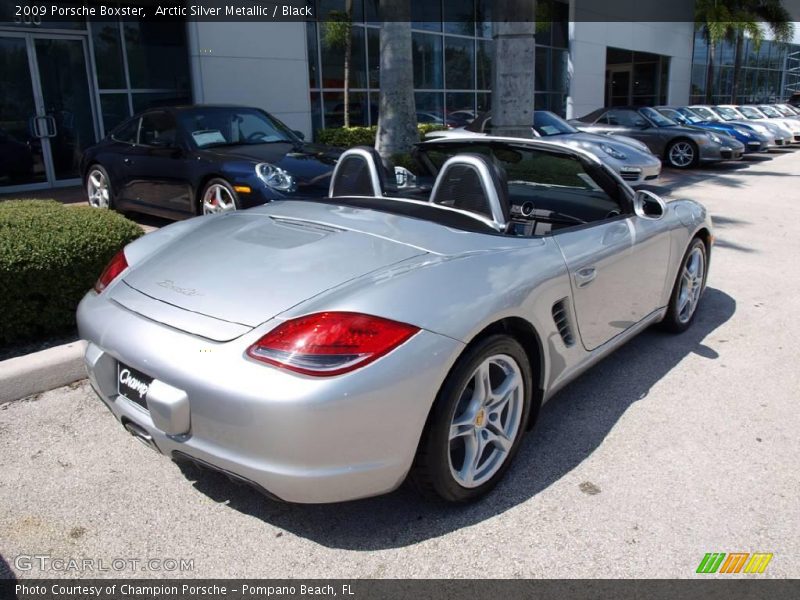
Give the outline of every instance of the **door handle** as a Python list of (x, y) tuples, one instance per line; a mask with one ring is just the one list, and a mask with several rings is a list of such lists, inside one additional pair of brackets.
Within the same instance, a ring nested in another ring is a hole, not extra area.
[(57, 127), (55, 117), (48, 115), (44, 117), (47, 129), (47, 137), (53, 138), (57, 135)]
[(579, 288), (585, 287), (595, 280), (597, 272), (595, 267), (586, 267), (579, 270), (574, 274), (574, 278), (577, 286)]

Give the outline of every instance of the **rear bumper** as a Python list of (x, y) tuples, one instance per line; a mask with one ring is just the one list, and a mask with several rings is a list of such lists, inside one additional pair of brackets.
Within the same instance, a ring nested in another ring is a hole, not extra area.
[[(268, 324), (231, 342), (216, 343), (160, 325), (121, 307), (103, 297), (90, 292), (77, 308), (80, 337), (89, 341), (84, 360), (91, 385), (112, 414), (137, 437), (161, 453), (178, 460), (187, 458), (251, 483), (273, 497), (297, 503), (319, 503), (343, 501), (386, 493), (400, 485), (409, 471), (427, 415), (443, 378), (463, 347), (460, 342), (423, 330), (389, 354), (361, 369), (339, 377), (317, 378), (301, 376), (245, 358), (244, 350), (274, 325)], [(117, 393), (117, 366), (119, 361), (156, 379), (145, 396), (146, 409)]]

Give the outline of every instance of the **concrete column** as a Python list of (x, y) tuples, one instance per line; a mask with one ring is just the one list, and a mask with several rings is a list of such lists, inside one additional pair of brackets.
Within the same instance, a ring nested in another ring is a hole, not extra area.
[(531, 127), (533, 122), (535, 76), (535, 0), (495, 0), (492, 7), (493, 29), (492, 113), (492, 134), (497, 135), (520, 137), (532, 137)]

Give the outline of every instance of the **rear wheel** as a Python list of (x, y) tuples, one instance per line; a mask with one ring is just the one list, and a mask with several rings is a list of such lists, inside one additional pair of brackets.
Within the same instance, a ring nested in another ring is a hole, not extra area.
[(697, 147), (694, 143), (689, 140), (683, 139), (679, 139), (670, 143), (666, 152), (666, 157), (668, 164), (672, 167), (680, 169), (685, 169), (693, 167), (699, 162), (699, 155)]
[(240, 209), (240, 204), (237, 193), (227, 181), (221, 178), (214, 178), (207, 183), (200, 197), (199, 209), (199, 213), (205, 215), (223, 213)]
[(690, 245), (683, 259), (674, 287), (666, 315), (662, 323), (665, 329), (677, 333), (685, 331), (691, 324), (695, 316), (705, 285), (707, 269), (707, 254), (704, 242), (700, 238), (695, 238)]
[(85, 187), (89, 204), (92, 208), (113, 208), (113, 195), (109, 176), (105, 168), (98, 164), (93, 164), (88, 171), (85, 182)]
[(479, 342), (462, 356), (446, 380), (436, 400), (421, 440), (412, 472), (412, 480), (424, 495), (452, 502), (468, 502), (485, 495), (498, 483), (508, 468), (519, 447), (530, 411), (532, 392), (532, 374), (525, 350), (512, 338), (505, 335), (493, 335)]

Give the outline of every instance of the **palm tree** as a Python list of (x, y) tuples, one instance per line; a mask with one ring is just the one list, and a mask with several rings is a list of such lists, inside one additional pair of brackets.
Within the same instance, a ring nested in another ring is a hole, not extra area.
[(385, 0), (380, 2), (380, 9), (383, 20), (380, 36), (380, 110), (376, 139), (376, 149), (382, 157), (388, 159), (398, 154), (408, 153), (419, 139), (414, 96), (410, 0)]
[(493, 31), (493, 47), (492, 92), (492, 129), (494, 134), (522, 137), (530, 137), (533, 118), (535, 78), (535, 36), (537, 16), (535, 0), (494, 0), (492, 7)]
[(323, 33), (322, 38), (325, 45), (329, 47), (344, 48), (344, 57), (343, 106), (344, 115), (343, 127), (350, 127), (350, 118), (349, 95), (352, 52), (352, 10), (353, 0), (346, 0), (344, 11), (331, 11), (328, 21), (323, 23)]
[(731, 94), (731, 103), (737, 103), (744, 41), (746, 35), (753, 41), (756, 51), (760, 47), (763, 37), (763, 27), (767, 28), (775, 41), (784, 43), (789, 41), (793, 38), (794, 28), (789, 14), (782, 4), (781, 0), (732, 0), (735, 7), (733, 14), (734, 20), (733, 27), (735, 38), (734, 67)]
[(716, 47), (719, 43), (727, 39), (731, 39), (733, 34), (733, 24), (728, 6), (731, 0), (697, 0), (695, 6), (695, 26), (697, 30), (701, 31), (708, 48), (707, 74), (705, 90), (705, 103), (711, 103), (714, 85), (714, 70)]

